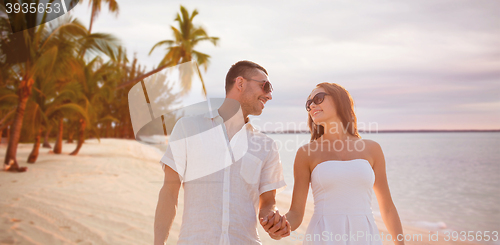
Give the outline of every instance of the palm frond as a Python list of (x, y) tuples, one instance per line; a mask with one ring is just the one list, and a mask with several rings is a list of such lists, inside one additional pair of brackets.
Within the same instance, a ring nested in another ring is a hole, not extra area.
[(184, 40), (182, 31), (181, 31), (175, 27), (173, 26), (171, 26), (172, 31), (173, 31), (175, 42), (176, 43), (180, 43)]
[(218, 44), (219, 38), (217, 37), (199, 37), (195, 38), (192, 42), (194, 47), (198, 42), (203, 41), (209, 41), (215, 46), (219, 45)]
[(174, 44), (176, 42), (172, 40), (164, 40), (162, 41), (161, 41), (155, 44), (152, 48), (149, 53), (150, 56), (151, 54), (156, 47), (163, 45), (170, 46)]
[(211, 57), (207, 54), (203, 53), (193, 50), (193, 53), (196, 58), (197, 64), (199, 65), (203, 65), (203, 66), (206, 72), (207, 69), (209, 64), (209, 59)]
[(42, 73), (40, 74), (47, 74), (44, 72), (49, 71), (53, 69), (58, 53), (58, 48), (57, 46), (53, 46), (37, 59), (37, 60), (29, 74), (28, 72), (28, 77), (32, 77), (40, 72)]
[(116, 0), (107, 0), (108, 4), (109, 13), (110, 12), (115, 13), (117, 16), (119, 13), (119, 8), (118, 4)]
[(116, 61), (117, 53), (119, 45), (119, 42), (117, 38), (110, 34), (102, 33), (93, 33), (84, 37), (79, 40), (81, 47), (82, 53), (85, 49), (85, 51), (89, 51), (90, 54), (99, 55), (97, 54), (101, 53), (107, 56), (112, 60)]
[(98, 122), (102, 123), (103, 122), (120, 122), (120, 120), (110, 115), (106, 115), (105, 117), (99, 119)]

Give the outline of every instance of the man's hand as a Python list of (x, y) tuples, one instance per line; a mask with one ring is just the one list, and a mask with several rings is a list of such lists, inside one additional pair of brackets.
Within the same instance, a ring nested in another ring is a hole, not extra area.
[[(266, 232), (268, 232), (270, 228), (277, 224), (280, 220), (279, 211), (276, 211), (276, 213), (274, 211), (270, 211), (268, 215), (263, 218), (260, 219), (260, 222)], [(277, 213), (277, 215), (275, 214)]]
[(287, 220), (285, 215), (281, 216), (277, 210), (276, 213), (272, 212), (271, 212), (266, 216), (265, 217), (260, 219), (260, 222), (266, 232), (268, 232), (271, 238), (278, 240), (282, 238), (290, 235), (291, 227)]
[[(280, 217), (280, 221), (268, 230), (270, 237), (276, 240), (278, 240), (284, 237), (289, 236), (291, 231), (291, 227), (288, 221), (287, 220), (285, 215), (284, 215)], [(276, 216), (279, 216), (279, 213), (277, 213)]]

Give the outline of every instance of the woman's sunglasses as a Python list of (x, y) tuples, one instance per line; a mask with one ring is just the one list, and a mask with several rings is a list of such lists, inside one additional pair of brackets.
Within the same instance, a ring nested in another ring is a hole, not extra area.
[(315, 105), (319, 105), (320, 104), (324, 101), (324, 97), (329, 94), (323, 92), (318, 92), (313, 98), (306, 101), (306, 110), (309, 111), (311, 110), (310, 105), (314, 102)]
[(271, 83), (267, 80), (261, 81), (249, 78), (245, 78), (246, 80), (250, 80), (258, 82), (263, 83), (262, 88), (262, 89), (266, 94), (272, 92), (273, 90)]

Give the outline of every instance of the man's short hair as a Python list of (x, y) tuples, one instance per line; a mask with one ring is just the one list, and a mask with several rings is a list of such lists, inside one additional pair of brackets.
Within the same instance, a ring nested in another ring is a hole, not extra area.
[(242, 76), (243, 77), (248, 78), (256, 73), (256, 69), (263, 71), (267, 76), (268, 74), (266, 70), (266, 69), (259, 65), (251, 61), (244, 60), (236, 63), (232, 65), (228, 72), (226, 76), (226, 82), (225, 86), (226, 94), (231, 90), (235, 82), (235, 80), (238, 76)]

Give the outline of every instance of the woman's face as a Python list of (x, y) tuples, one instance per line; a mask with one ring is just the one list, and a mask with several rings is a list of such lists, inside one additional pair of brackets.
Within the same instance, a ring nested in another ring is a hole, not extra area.
[[(328, 94), (324, 96), (324, 101), (318, 104), (314, 103), (314, 101), (310, 104), (309, 108), (310, 108), (309, 114), (315, 124), (320, 124), (329, 122), (333, 121), (337, 121), (337, 114), (333, 100), (331, 95)], [(315, 95), (322, 92), (325, 93), (327, 92), (322, 88), (320, 87), (313, 90), (307, 99), (313, 99)]]

